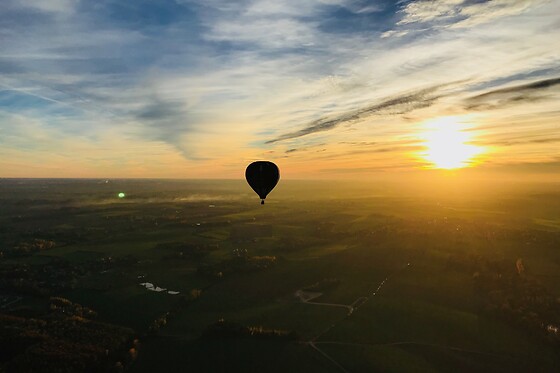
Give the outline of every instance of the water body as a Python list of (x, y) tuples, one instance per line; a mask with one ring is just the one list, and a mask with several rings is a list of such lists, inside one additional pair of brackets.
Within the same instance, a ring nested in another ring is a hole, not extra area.
[(168, 289), (157, 286), (152, 283), (148, 282), (142, 282), (144, 283), (140, 283), (140, 285), (145, 287), (148, 290), (156, 292), (166, 292), (171, 295), (176, 295), (180, 293), (179, 291), (168, 290)]

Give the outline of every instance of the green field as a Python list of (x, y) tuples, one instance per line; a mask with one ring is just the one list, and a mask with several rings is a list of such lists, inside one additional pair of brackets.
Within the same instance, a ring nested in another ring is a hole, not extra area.
[[(518, 185), (502, 198), (500, 193), (417, 192), (384, 186), (356, 187), (333, 183), (283, 182), (262, 207), (245, 185), (238, 181), (115, 180), (105, 184), (97, 180), (0, 180), (0, 242), (1, 258), (0, 313), (25, 318), (49, 319), (49, 297), (62, 297), (95, 311), (97, 321), (131, 328), (139, 342), (138, 353), (126, 368), (133, 372), (173, 371), (386, 372), (558, 371), (560, 364), (560, 336), (545, 327), (560, 325), (560, 189), (558, 185), (536, 185), (525, 191)], [(300, 290), (318, 294), (306, 303), (294, 294)], [(235, 332), (211, 329), (226, 322), (239, 326)], [(13, 356), (3, 354), (0, 367), (9, 369)], [(139, 283), (148, 283), (165, 290), (151, 291)], [(119, 191), (126, 191), (126, 198), (118, 199)]]

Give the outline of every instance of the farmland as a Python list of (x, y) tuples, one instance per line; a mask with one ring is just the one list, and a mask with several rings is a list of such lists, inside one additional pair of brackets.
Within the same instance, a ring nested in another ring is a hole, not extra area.
[[(14, 326), (0, 336), (3, 344), (16, 338), (20, 346), (0, 356), (0, 366), (9, 371), (20, 369), (23, 359), (42, 357), (55, 342), (76, 343), (53, 331), (57, 322), (70, 330), (81, 330), (87, 325), (104, 325), (105, 336), (87, 342), (90, 355), (75, 355), (69, 347), (54, 364), (74, 364), (81, 359), (100, 361), (97, 370), (124, 369), (134, 372), (172, 371), (373, 371), (396, 372), (419, 371), (558, 371), (560, 364), (560, 274), (560, 197), (558, 185), (509, 186), (508, 195), (460, 192), (450, 187), (447, 193), (410, 191), (403, 187), (326, 182), (283, 181), (263, 206), (242, 181), (106, 180), (46, 180), (0, 179), (0, 314)], [(315, 294), (307, 302), (295, 294)]]

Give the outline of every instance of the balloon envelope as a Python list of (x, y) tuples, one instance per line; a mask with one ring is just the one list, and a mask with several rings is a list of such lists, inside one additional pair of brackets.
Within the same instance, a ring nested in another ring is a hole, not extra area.
[(264, 204), (264, 199), (277, 184), (280, 176), (278, 167), (274, 163), (267, 161), (257, 161), (250, 164), (247, 168), (245, 173), (246, 179), (251, 188), (258, 194), (262, 201), (261, 203)]

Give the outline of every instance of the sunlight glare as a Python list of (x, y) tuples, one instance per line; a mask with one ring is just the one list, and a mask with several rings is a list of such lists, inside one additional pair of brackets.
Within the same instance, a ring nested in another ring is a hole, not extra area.
[(419, 155), (423, 158), (433, 164), (431, 168), (452, 169), (468, 167), (473, 165), (473, 158), (483, 152), (483, 148), (468, 143), (471, 141), (471, 134), (464, 131), (468, 126), (454, 117), (444, 117), (436, 120), (425, 123), (425, 131), (421, 134), (426, 150)]

